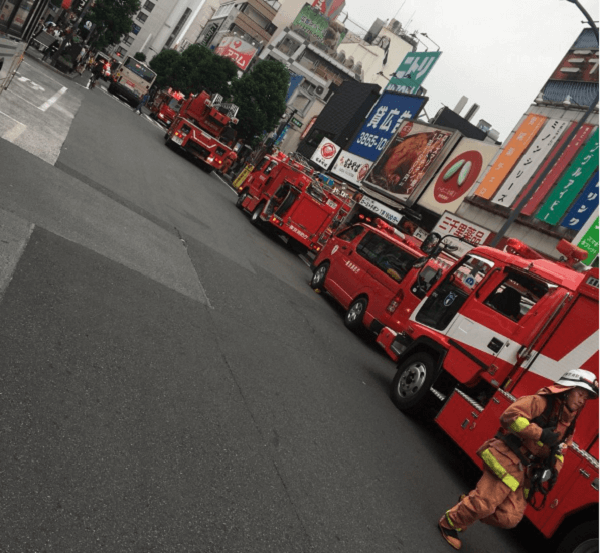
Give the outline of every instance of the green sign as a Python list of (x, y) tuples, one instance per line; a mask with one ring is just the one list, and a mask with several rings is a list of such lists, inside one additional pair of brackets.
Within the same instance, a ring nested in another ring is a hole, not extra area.
[(553, 225), (557, 224), (583, 188), (589, 180), (594, 171), (598, 169), (598, 155), (593, 153), (598, 150), (598, 130), (597, 128), (590, 138), (580, 151), (575, 160), (554, 188), (546, 201), (536, 216), (536, 218), (549, 224)]
[(301, 128), (303, 124), (301, 121), (296, 118), (292, 118), (291, 122), (296, 126), (299, 128)]
[(595, 222), (593, 223), (577, 245), (580, 248), (588, 252), (588, 258), (582, 262), (589, 266), (595, 259), (598, 255), (600, 250), (599, 243), (599, 218), (596, 218)]
[(303, 31), (310, 42), (319, 43), (324, 50), (328, 53), (334, 52), (345, 36), (347, 32), (341, 25), (332, 23), (318, 11), (313, 8), (308, 4), (305, 4), (292, 24), (290, 29)]
[(416, 94), (429, 73), (441, 54), (438, 50), (437, 52), (412, 52), (407, 54), (386, 87), (387, 90), (409, 94)]

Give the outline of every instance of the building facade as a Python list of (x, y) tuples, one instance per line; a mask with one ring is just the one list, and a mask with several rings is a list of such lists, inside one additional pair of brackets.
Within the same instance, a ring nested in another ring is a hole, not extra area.
[(0, 0), (0, 32), (25, 41), (29, 39), (33, 33), (50, 0)]

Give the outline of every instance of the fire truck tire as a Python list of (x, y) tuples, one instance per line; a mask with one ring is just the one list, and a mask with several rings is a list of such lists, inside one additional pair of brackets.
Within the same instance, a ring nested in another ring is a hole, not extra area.
[(357, 298), (350, 305), (344, 317), (344, 325), (349, 329), (356, 332), (361, 328), (363, 319), (368, 303), (367, 298)]
[(260, 202), (251, 214), (250, 221), (253, 225), (259, 227), (262, 222), (263, 221), (259, 218), (265, 206), (265, 202)]
[(236, 202), (236, 207), (241, 210), (243, 210), (243, 203), (248, 196), (248, 192), (244, 191), (240, 193)]
[(597, 552), (599, 544), (598, 535), (598, 524), (594, 521), (589, 521), (578, 525), (568, 532), (558, 546), (555, 553), (590, 553)]
[(320, 291), (325, 291), (324, 284), (329, 267), (329, 262), (324, 262), (319, 265), (315, 270), (311, 279), (310, 285), (313, 290)]
[(435, 375), (435, 363), (432, 357), (428, 354), (424, 352), (418, 352), (407, 359), (399, 366), (396, 374), (392, 382), (390, 395), (392, 400), (399, 409), (405, 413), (411, 415), (418, 415), (431, 397), (430, 391)]

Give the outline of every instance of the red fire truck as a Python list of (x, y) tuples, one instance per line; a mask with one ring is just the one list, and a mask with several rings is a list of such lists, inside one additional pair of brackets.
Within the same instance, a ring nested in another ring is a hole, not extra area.
[(183, 94), (170, 88), (169, 88), (158, 93), (149, 107), (152, 117), (160, 123), (166, 125), (164, 126), (169, 127), (173, 121), (185, 98)]
[[(516, 239), (509, 239), (505, 251), (479, 246), (464, 256), (430, 291), (416, 309), (405, 313), (404, 324), (397, 323), (396, 331), (386, 327), (379, 335), (378, 342), (398, 357), (398, 369), (391, 386), (391, 398), (401, 410), (410, 414), (427, 413), (425, 408), (442, 404), (435, 421), (481, 467), (481, 461), (475, 452), (483, 442), (494, 435), (499, 425), (499, 416), (516, 398), (533, 393), (557, 379), (569, 369), (581, 367), (598, 375), (598, 326), (599, 273), (597, 267), (583, 273), (574, 269), (586, 253), (563, 240), (557, 248), (563, 256), (563, 262), (549, 261)], [(561, 552), (587, 551), (588, 542), (598, 548), (598, 404), (591, 401), (578, 420), (574, 445), (565, 457), (565, 464), (557, 484), (548, 495), (545, 508), (541, 512), (529, 507), (525, 513), (545, 537), (556, 536)]]
[(237, 206), (251, 214), (251, 223), (258, 227), (261, 223), (272, 225), (278, 232), (286, 235), (302, 248), (317, 252), (322, 248), (322, 235), (340, 224), (344, 216), (352, 209), (353, 201), (325, 190), (313, 176), (313, 170), (298, 158), (289, 157), (281, 152), (276, 155), (266, 155), (239, 188)]
[(344, 320), (345, 327), (356, 330), (363, 325), (377, 335), (400, 305), (405, 309), (414, 309), (429, 289), (443, 275), (443, 265), (424, 256), (420, 248), (421, 241), (402, 233), (378, 217), (373, 225), (366, 219), (335, 234), (326, 244), (312, 264), (314, 271), (310, 286), (317, 291), (326, 291), (347, 310)]
[(165, 135), (167, 146), (176, 147), (198, 160), (202, 169), (209, 172), (214, 168), (220, 170), (231, 165), (236, 156), (233, 150), (236, 140), (236, 131), (230, 126), (238, 123), (237, 117), (238, 107), (230, 103), (222, 103), (222, 97), (216, 93), (210, 96), (204, 91), (197, 95), (191, 95), (182, 105), (176, 117)]

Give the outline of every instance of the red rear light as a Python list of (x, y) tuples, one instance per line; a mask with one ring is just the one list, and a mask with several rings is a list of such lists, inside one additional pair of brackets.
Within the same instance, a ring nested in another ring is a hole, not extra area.
[(402, 302), (404, 298), (404, 294), (401, 290), (397, 294), (391, 301), (387, 307), (386, 310), (389, 314), (393, 314)]

